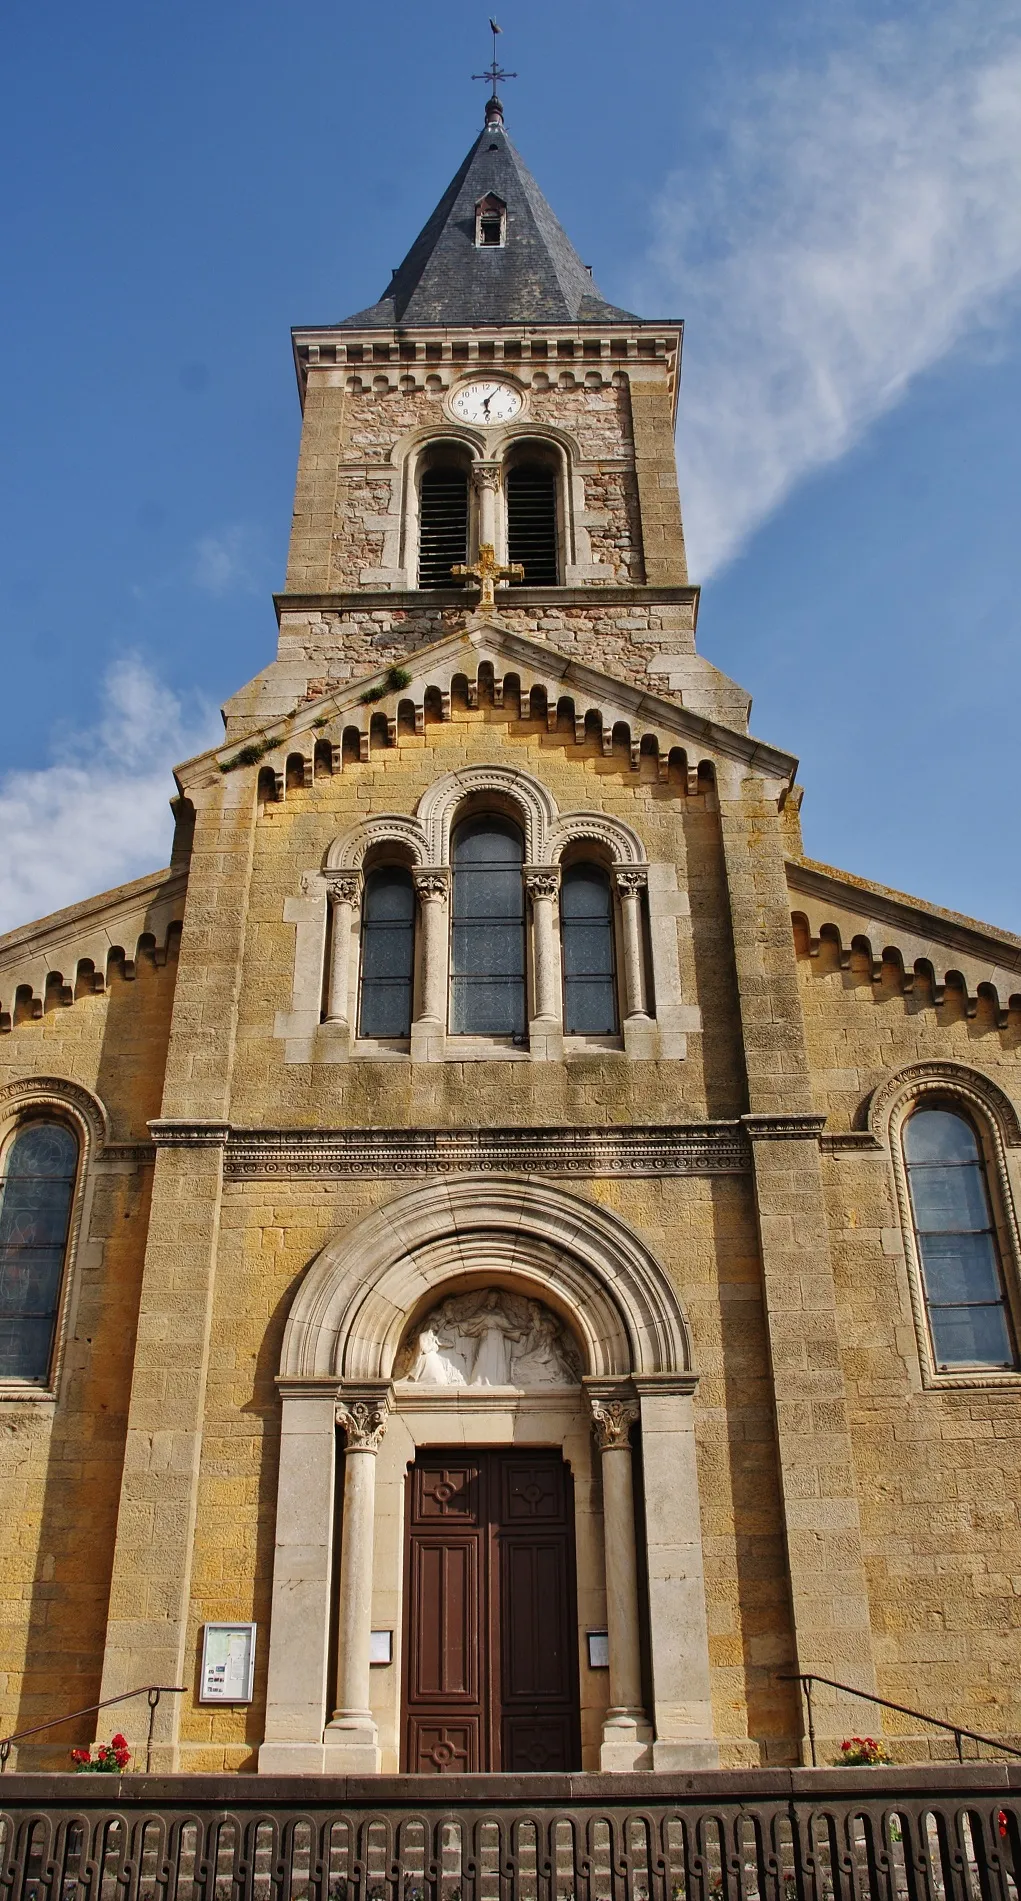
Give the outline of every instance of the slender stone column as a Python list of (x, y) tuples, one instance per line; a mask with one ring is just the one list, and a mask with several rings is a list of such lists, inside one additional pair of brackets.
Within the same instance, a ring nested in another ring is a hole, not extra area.
[(326, 1767), (333, 1773), (377, 1773), (380, 1766), (376, 1724), (370, 1709), (370, 1656), (376, 1455), (386, 1427), (388, 1407), (385, 1395), (342, 1401), (335, 1415), (346, 1434), (343, 1521), (338, 1616), (337, 1706), (325, 1731)]
[(478, 546), (488, 543), (496, 550), (498, 557), (502, 551), (497, 535), (498, 513), (497, 500), (501, 483), (501, 464), (493, 462), (475, 462), (472, 467), (472, 479), (478, 498)]
[(343, 1025), (348, 1023), (350, 964), (350, 951), (353, 915), (358, 905), (361, 885), (361, 874), (356, 872), (328, 873), (327, 882), (332, 912), (332, 938), (327, 1000), (327, 1022)]
[(641, 909), (641, 894), (647, 883), (647, 871), (643, 868), (617, 868), (615, 872), (615, 885), (621, 900), (622, 912), (626, 1014), (627, 1018), (646, 1018), (647, 1012)]
[(651, 1749), (652, 1732), (643, 1707), (642, 1694), (638, 1577), (630, 1431), (640, 1412), (635, 1400), (590, 1399), (596, 1441), (601, 1453), (603, 1500), (610, 1704), (604, 1724), (600, 1761), (602, 1770), (625, 1772), (652, 1766)]
[(532, 901), (534, 991), (534, 1022), (541, 1027), (559, 1027), (561, 1018), (560, 999), (560, 960), (556, 926), (555, 908), (560, 879), (558, 867), (530, 867), (525, 868), (525, 882)]
[(413, 1045), (424, 1030), (428, 1038), (445, 1034), (447, 1015), (448, 951), (448, 902), (450, 874), (444, 867), (415, 870), (414, 880), (420, 903), (422, 931), (420, 1002), (413, 1029)]

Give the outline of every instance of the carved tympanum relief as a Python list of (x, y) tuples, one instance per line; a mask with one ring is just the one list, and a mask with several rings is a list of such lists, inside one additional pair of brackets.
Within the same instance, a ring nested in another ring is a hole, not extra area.
[(521, 1388), (573, 1385), (580, 1381), (582, 1369), (578, 1349), (558, 1319), (543, 1303), (493, 1288), (447, 1299), (421, 1320), (398, 1354), (394, 1377), (427, 1386), (468, 1387), (511, 1386)]

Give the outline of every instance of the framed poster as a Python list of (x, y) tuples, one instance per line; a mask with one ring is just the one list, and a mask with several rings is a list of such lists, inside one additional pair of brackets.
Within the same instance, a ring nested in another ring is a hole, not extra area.
[(201, 1676), (200, 1703), (238, 1704), (251, 1702), (253, 1690), (256, 1632), (256, 1623), (208, 1623), (204, 1626)]

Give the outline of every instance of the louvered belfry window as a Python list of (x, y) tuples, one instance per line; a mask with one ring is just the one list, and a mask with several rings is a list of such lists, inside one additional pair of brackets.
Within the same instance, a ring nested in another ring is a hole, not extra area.
[(422, 477), (420, 491), (420, 533), (419, 586), (424, 589), (456, 586), (450, 571), (453, 565), (466, 562), (468, 551), (469, 495), (467, 471), (449, 465), (426, 470)]
[(559, 579), (556, 485), (556, 475), (550, 467), (538, 462), (522, 462), (512, 467), (505, 476), (509, 562), (520, 564), (524, 570), (524, 586), (556, 586)]

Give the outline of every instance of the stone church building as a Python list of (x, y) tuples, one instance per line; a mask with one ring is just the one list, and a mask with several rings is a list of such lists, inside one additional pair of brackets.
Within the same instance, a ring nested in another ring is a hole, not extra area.
[[(792, 754), (749, 733), (749, 696), (697, 651), (674, 456), (682, 329), (606, 302), (511, 143), (494, 97), (480, 137), (379, 300), (350, 318), (293, 333), (303, 429), (277, 656), (226, 705), (224, 744), (179, 766), (171, 866), (0, 938), (0, 1461), (4, 1513), (0, 1733), (12, 1733), (145, 1685), (162, 1685), (152, 1759), (158, 1770), (320, 1773), (738, 1768), (803, 1760), (807, 1718), (796, 1673), (815, 1673), (1016, 1742), (1021, 1731), (1021, 1244), (1021, 940), (805, 858)], [(121, 1728), (144, 1759), (145, 1696), (19, 1747), (22, 1769), (66, 1766), (68, 1747)], [(882, 1715), (820, 1686), (813, 1706), (821, 1761)], [(944, 1748), (914, 1719), (887, 1717), (889, 1748), (908, 1761)]]

